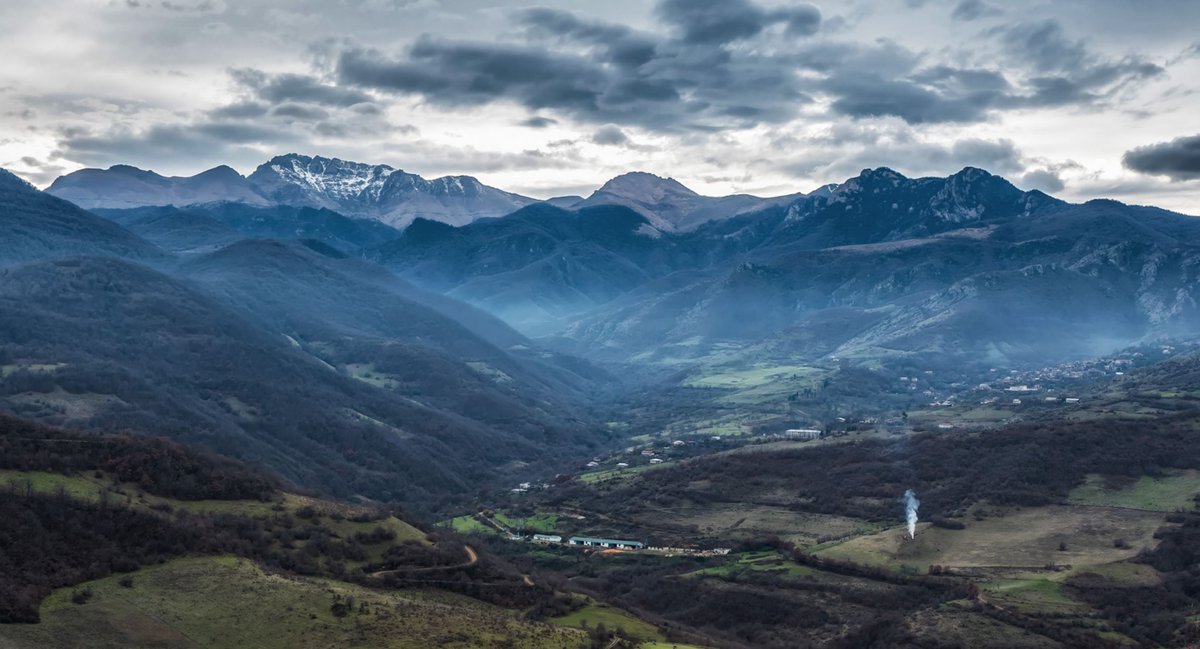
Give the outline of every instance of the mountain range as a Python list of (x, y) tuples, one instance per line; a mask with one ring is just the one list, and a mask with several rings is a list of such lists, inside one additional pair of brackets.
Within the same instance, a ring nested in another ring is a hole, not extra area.
[[(908, 178), (887, 168), (869, 169), (841, 184), (775, 199), (702, 197), (673, 180), (639, 172), (620, 176), (586, 199), (509, 203), (506, 213), (456, 225), (418, 216), (402, 230), (346, 208), (357, 204), (404, 205), (404, 191), (450, 196), (450, 180), (417, 182), (403, 172), (320, 158), (282, 156), (245, 179), (229, 170), (206, 174), (205, 182), (165, 178), (127, 168), (69, 176), (44, 193), (8, 174), (0, 174), (0, 307), (0, 406), (60, 425), (156, 431), (269, 466), (288, 479), (349, 495), (388, 499), (461, 493), (470, 484), (499, 480), (545, 459), (585, 452), (606, 435), (597, 403), (631, 385), (614, 377), (707, 364), (750, 366), (845, 362), (876, 369), (920, 362), (958, 372), (1053, 363), (1192, 332), (1200, 323), (1200, 221), (1186, 215), (1103, 200), (1073, 205), (972, 167), (945, 178)], [(86, 187), (93, 213), (55, 196)], [(113, 175), (130, 180), (107, 191)]]
[[(448, 176), (430, 180), (381, 164), (372, 165), (330, 158), (288, 154), (270, 159), (245, 178), (228, 166), (220, 166), (190, 177), (167, 177), (124, 164), (105, 169), (82, 169), (56, 179), (46, 191), (88, 209), (122, 209), (158, 206), (207, 206), (218, 203), (233, 203), (251, 207), (283, 206), (328, 209), (349, 217), (374, 220), (401, 229), (418, 217), (460, 226), (481, 218), (503, 216), (538, 200), (486, 186), (471, 176)], [(672, 179), (637, 171), (612, 179), (586, 199), (572, 195), (545, 201), (555, 206), (574, 209), (600, 205), (625, 205), (646, 216), (654, 227), (665, 231), (686, 230), (705, 222), (789, 202), (796, 196), (763, 199), (743, 194), (716, 198), (702, 196)]]
[(378, 249), (377, 260), (418, 284), (488, 309), (528, 332), (554, 338), (572, 352), (599, 359), (703, 359), (732, 346), (753, 357), (780, 361), (843, 357), (896, 359), (914, 354), (938, 354), (990, 365), (1074, 358), (1188, 330), (1199, 322), (1197, 277), (1189, 269), (1200, 260), (1200, 221), (1188, 216), (1101, 200), (1074, 206), (1036, 191), (1025, 192), (984, 170), (968, 168), (949, 177), (909, 179), (889, 169), (868, 170), (842, 184), (751, 212), (707, 222), (685, 232), (662, 231), (643, 214), (628, 207), (606, 206), (570, 211), (531, 205), (503, 219), (482, 221), (458, 229), (418, 220), (397, 240)]
[(105, 169), (85, 169), (60, 177), (46, 191), (88, 209), (204, 205), (222, 201), (260, 207), (277, 205), (331, 209), (352, 217), (373, 219), (392, 226), (402, 226), (419, 216), (461, 225), (481, 217), (501, 216), (534, 200), (490, 187), (469, 176), (452, 176), (430, 180), (383, 165), (371, 165), (327, 158), (291, 154), (274, 157), (245, 178), (225, 165), (188, 177), (168, 177), (122, 164)]

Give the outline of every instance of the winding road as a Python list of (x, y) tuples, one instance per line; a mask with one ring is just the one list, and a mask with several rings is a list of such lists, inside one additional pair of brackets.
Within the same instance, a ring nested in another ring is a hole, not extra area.
[(468, 560), (462, 563), (444, 566), (436, 566), (413, 568), (403, 568), (380, 571), (369, 573), (369, 576), (375, 578), (381, 578), (389, 575), (417, 573), (444, 570), (450, 570), (466, 568), (476, 565), (479, 561), (479, 557), (475, 549), (468, 545), (463, 546)]

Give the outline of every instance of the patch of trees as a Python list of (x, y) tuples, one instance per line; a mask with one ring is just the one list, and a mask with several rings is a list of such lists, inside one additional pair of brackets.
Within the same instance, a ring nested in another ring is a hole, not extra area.
[(1191, 412), (1153, 420), (1034, 423), (971, 435), (921, 435), (899, 440), (865, 440), (817, 448), (718, 455), (645, 473), (633, 480), (600, 489), (572, 493), (592, 509), (615, 512), (648, 504), (665, 507), (693, 504), (754, 502), (766, 493), (792, 493), (794, 509), (874, 520), (899, 520), (903, 511), (897, 499), (907, 489), (915, 489), (922, 501), (922, 511), (947, 517), (961, 516), (971, 504), (984, 500), (996, 505), (1034, 506), (1059, 502), (1090, 473), (1132, 476), (1155, 475), (1166, 469), (1200, 468), (1200, 431), (1195, 427), (1196, 413)]
[(1188, 617), (1200, 609), (1200, 512), (1174, 513), (1167, 518), (1173, 523), (1155, 533), (1160, 542), (1156, 548), (1143, 554), (1139, 559), (1161, 572), (1161, 583), (1151, 586), (1133, 586), (1098, 575), (1085, 573), (1068, 579), (1068, 585), (1077, 596), (1101, 611), (1116, 630), (1147, 646), (1190, 647), (1200, 643), (1200, 625), (1188, 622)]
[(27, 471), (43, 471), (69, 474), (99, 470), (113, 475), (118, 481), (135, 483), (147, 493), (184, 500), (218, 499), (222, 500), (267, 499), (279, 486), (279, 481), (232, 460), (189, 448), (167, 440), (127, 435), (92, 435), (55, 429), (0, 414), (0, 469)]

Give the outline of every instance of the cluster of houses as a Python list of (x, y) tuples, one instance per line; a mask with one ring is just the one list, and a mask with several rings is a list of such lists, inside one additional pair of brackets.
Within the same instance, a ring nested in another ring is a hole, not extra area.
[(586, 548), (594, 548), (610, 550), (644, 550), (669, 556), (692, 556), (701, 557), (726, 556), (731, 552), (731, 548), (716, 548), (705, 550), (664, 546), (646, 546), (643, 542), (630, 540), (580, 536), (573, 536), (565, 540), (562, 536), (549, 534), (536, 534), (529, 538), (534, 542), (545, 544), (566, 544), (572, 546)]
[[(654, 465), (664, 464), (665, 459), (658, 457), (660, 453), (685, 446), (692, 442), (681, 440), (673, 440), (666, 446), (660, 449), (646, 448), (639, 449), (635, 447), (626, 448), (624, 453), (628, 455), (636, 455), (648, 459), (649, 464)], [(595, 457), (584, 465), (584, 469), (598, 469), (607, 461), (600, 457)], [(613, 465), (618, 469), (626, 469), (632, 465), (629, 461), (622, 460)], [(722, 437), (712, 436), (712, 441), (720, 441)]]
[[(594, 537), (572, 536), (565, 542), (569, 545), (573, 546), (620, 550), (640, 550), (645, 548), (645, 544), (638, 541)], [(560, 544), (564, 542), (563, 537), (559, 535), (535, 534), (530, 538), (535, 542), (547, 544)]]

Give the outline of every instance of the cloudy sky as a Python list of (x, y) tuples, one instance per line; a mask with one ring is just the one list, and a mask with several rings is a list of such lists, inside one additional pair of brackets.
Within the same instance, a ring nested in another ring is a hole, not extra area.
[(297, 152), (388, 164), (427, 176), (470, 173), (490, 184), (537, 197), (590, 192), (609, 177), (634, 168), (674, 177), (703, 193), (787, 194), (846, 179), (866, 167), (888, 166), (909, 175), (946, 175), (968, 165), (984, 167), (1026, 188), (1038, 188), (1072, 200), (1103, 196), (1200, 213), (1200, 2), (1173, 0), (862, 0), (805, 3), (779, 0), (546, 0), (529, 5), (481, 0), (46, 0), (0, 4), (0, 164), (42, 186), (70, 169), (126, 163), (171, 175), (189, 175), (222, 163), (246, 173), (274, 154)]

